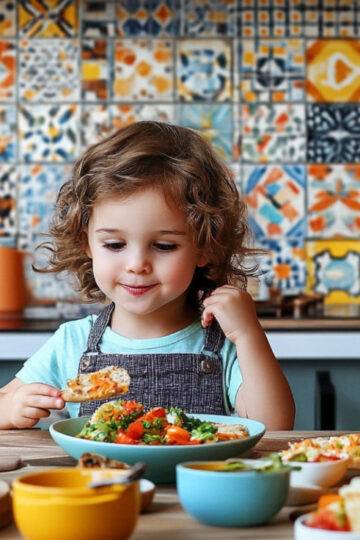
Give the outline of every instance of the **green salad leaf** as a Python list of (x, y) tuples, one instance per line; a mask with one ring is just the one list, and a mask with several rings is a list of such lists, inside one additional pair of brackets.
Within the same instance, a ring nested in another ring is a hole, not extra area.
[(111, 423), (106, 423), (101, 421), (94, 423), (86, 422), (81, 431), (76, 437), (102, 442), (113, 442), (116, 436), (117, 430)]

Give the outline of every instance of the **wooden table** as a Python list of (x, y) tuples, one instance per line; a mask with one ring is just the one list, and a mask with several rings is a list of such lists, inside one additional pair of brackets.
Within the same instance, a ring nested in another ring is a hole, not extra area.
[[(251, 539), (256, 540), (293, 539), (293, 524), (289, 516), (298, 509), (294, 507), (284, 507), (267, 526), (248, 528), (223, 528), (211, 527), (200, 524), (183, 511), (178, 499), (175, 486), (164, 486), (158, 485), (154, 501), (148, 513), (141, 515), (131, 540), (216, 540)], [(25, 464), (23, 468), (13, 471), (0, 473), (0, 479), (10, 482), (21, 473), (45, 467), (54, 466), (69, 466), (75, 464), (74, 460), (65, 454), (63, 450), (53, 442), (48, 432), (37, 429), (19, 430), (0, 431), (0, 458), (20, 456)], [(276, 451), (286, 448), (288, 441), (293, 441), (305, 437), (312, 437), (322, 435), (338, 434), (338, 432), (293, 432), (267, 432), (251, 454), (255, 457), (267, 452)], [(14, 525), (0, 530), (0, 540), (17, 540), (22, 538)]]

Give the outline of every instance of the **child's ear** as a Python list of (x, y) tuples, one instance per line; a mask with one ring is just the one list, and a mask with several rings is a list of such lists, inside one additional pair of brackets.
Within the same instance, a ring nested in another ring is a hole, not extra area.
[(87, 256), (88, 256), (91, 260), (92, 256), (88, 240), (88, 237), (86, 231), (84, 231), (82, 232), (83, 240), (83, 248)]
[(206, 254), (201, 253), (199, 256), (198, 262), (197, 263), (197, 267), (205, 267), (208, 262), (208, 258), (204, 255)]

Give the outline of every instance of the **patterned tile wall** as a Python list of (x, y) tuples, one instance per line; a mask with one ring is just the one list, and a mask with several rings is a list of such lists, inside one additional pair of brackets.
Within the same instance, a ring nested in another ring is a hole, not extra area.
[[(86, 146), (97, 141), (119, 127), (141, 119), (155, 119), (197, 128), (232, 167), (240, 189), (247, 202), (256, 244), (269, 250), (262, 262), (262, 269), (273, 282), (287, 292), (306, 290), (324, 293), (328, 302), (360, 303), (360, 0), (112, 0), (5, 0), (0, 3), (0, 243), (14, 244), (28, 252), (27, 277), (34, 303), (71, 298), (71, 287), (60, 277), (34, 274), (30, 269), (35, 247), (47, 229), (57, 189), (69, 174), (72, 162)], [(36, 257), (41, 264), (41, 252)]]

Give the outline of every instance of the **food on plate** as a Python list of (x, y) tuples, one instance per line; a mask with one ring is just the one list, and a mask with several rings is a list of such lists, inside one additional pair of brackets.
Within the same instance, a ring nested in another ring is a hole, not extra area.
[(329, 494), (321, 496), (319, 500), (316, 512), (312, 513), (305, 523), (309, 527), (335, 531), (343, 531), (360, 532), (360, 476), (352, 479), (349, 485), (341, 487), (338, 494)]
[(360, 468), (360, 432), (346, 435), (326, 437), (322, 437), (305, 439), (293, 443), (289, 443), (289, 448), (281, 453), (282, 459), (287, 461), (306, 462), (316, 462), (336, 460), (345, 458), (349, 458), (349, 468)]
[(117, 400), (102, 404), (85, 424), (77, 437), (90, 440), (120, 444), (163, 445), (191, 445), (221, 442), (226, 440), (241, 439), (249, 437), (247, 428), (239, 424), (233, 425), (219, 424), (212, 422), (204, 421), (186, 414), (179, 407), (171, 407), (167, 410), (163, 407), (155, 407), (145, 412), (144, 405), (135, 401)]
[(332, 495), (330, 499), (323, 500), (323, 498), (329, 496), (325, 495), (320, 497), (317, 511), (310, 514), (309, 518), (305, 521), (305, 525), (313, 528), (337, 531), (351, 531), (350, 525), (345, 509), (343, 499), (338, 495)]
[(130, 381), (130, 377), (127, 371), (121, 367), (109, 366), (98, 371), (87, 373), (82, 373), (73, 379), (68, 379), (66, 388), (62, 390), (62, 398), (68, 402), (82, 402), (113, 397), (127, 393), (129, 388)]
[(241, 425), (231, 425), (220, 423), (215, 423), (217, 430), (217, 436), (219, 441), (223, 440), (238, 439), (243, 439), (247, 438), (248, 434), (244, 431), (244, 427)]
[(127, 464), (95, 453), (86, 452), (88, 453), (83, 453), (78, 462), (78, 466), (84, 468), (100, 468), (123, 469), (128, 469), (131, 467)]
[(351, 480), (349, 485), (344, 486), (340, 488), (339, 492), (344, 502), (345, 510), (349, 520), (352, 531), (360, 533), (360, 477), (356, 477)]

